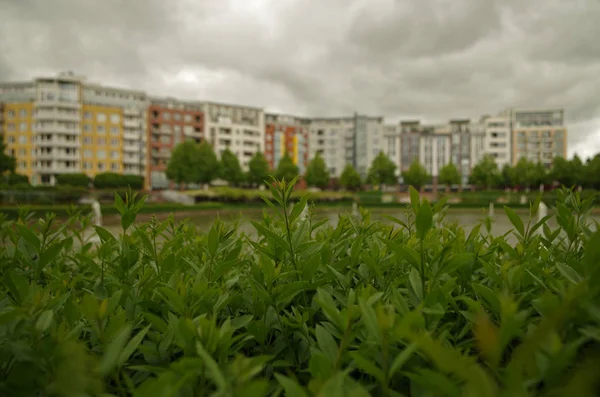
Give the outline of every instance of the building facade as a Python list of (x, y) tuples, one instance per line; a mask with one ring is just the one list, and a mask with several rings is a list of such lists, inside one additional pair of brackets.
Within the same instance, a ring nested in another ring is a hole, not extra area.
[(564, 119), (564, 109), (558, 109), (522, 110), (515, 109), (511, 109), (503, 113), (509, 117), (511, 126), (512, 152), (512, 161), (515, 165), (520, 158), (525, 158), (533, 162), (540, 162), (550, 169), (554, 157), (566, 157), (567, 151), (567, 130)]
[(299, 118), (294, 116), (275, 114), (265, 114), (265, 156), (270, 166), (274, 171), (278, 166), (281, 159), (287, 152), (299, 169), (300, 174), (304, 176), (309, 159), (309, 134), (310, 120)]
[(340, 118), (315, 118), (310, 120), (309, 149), (309, 159), (314, 158), (317, 153), (321, 154), (327, 166), (331, 178), (339, 178), (344, 169), (347, 164), (351, 164), (355, 166), (355, 117), (342, 117)]
[(496, 163), (500, 169), (507, 164), (511, 165), (512, 163), (511, 137), (510, 122), (509, 118), (505, 116), (497, 116), (493, 117), (485, 117), (482, 121), (485, 127), (485, 152), (490, 154), (494, 158)]
[(355, 168), (362, 178), (366, 178), (370, 167), (375, 158), (383, 149), (384, 142), (383, 135), (383, 117), (375, 117), (360, 115), (356, 114), (354, 123), (355, 147)]
[(187, 140), (192, 140), (199, 144), (204, 136), (203, 129), (204, 117), (201, 103), (182, 101), (172, 98), (151, 98), (150, 103), (147, 109), (149, 153), (149, 164), (147, 168), (150, 187), (154, 189), (164, 189), (170, 187), (170, 183), (166, 175), (167, 164), (176, 145)]
[(261, 108), (206, 102), (203, 107), (204, 111), (204, 135), (212, 145), (218, 158), (227, 147), (237, 156), (244, 171), (248, 171), (248, 163), (256, 152), (264, 152), (265, 148), (265, 121), (264, 112)]

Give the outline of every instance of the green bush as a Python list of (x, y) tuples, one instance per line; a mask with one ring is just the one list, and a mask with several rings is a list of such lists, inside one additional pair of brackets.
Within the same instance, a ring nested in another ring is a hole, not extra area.
[(144, 180), (143, 176), (129, 175), (120, 174), (109, 172), (101, 173), (96, 175), (94, 179), (94, 186), (98, 189), (109, 189), (126, 188), (130, 187), (135, 190), (143, 188)]
[[(510, 208), (505, 211), (515, 228), (509, 237), (491, 235), (489, 219), (467, 232), (456, 224), (445, 223), (442, 205), (431, 205), (412, 190), (407, 222), (397, 220), (397, 227), (372, 221), (367, 211), (361, 217), (341, 216), (337, 225), (316, 226), (311, 218), (303, 216), (304, 199), (290, 207), (291, 188), (283, 184), (276, 189), (271, 203), (276, 212), (255, 223), (256, 236), (246, 236), (233, 226), (217, 221), (207, 233), (200, 233), (192, 223), (154, 220), (132, 227), (144, 201), (127, 197), (114, 203), (121, 218), (121, 230), (116, 234), (100, 227), (89, 229), (89, 221), (76, 214), (59, 224), (51, 215), (39, 221), (21, 210), (18, 220), (0, 223), (0, 372), (0, 396), (205, 396), (369, 396), (513, 396), (598, 396), (597, 370), (600, 360), (600, 236), (587, 219), (592, 203), (571, 192), (558, 192), (556, 230), (544, 222), (523, 221)], [(534, 203), (529, 214), (533, 219), (537, 210)], [(87, 241), (92, 235), (99, 239), (95, 244)]]
[(90, 183), (90, 178), (86, 174), (82, 173), (76, 173), (72, 174), (60, 174), (56, 176), (56, 181), (57, 185), (61, 186), (82, 187), (88, 188)]

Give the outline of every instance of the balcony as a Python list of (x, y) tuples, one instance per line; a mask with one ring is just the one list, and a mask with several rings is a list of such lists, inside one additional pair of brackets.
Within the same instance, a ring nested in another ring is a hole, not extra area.
[(136, 142), (137, 143), (133, 143), (125, 142), (123, 146), (123, 151), (128, 152), (130, 152), (139, 153), (141, 150), (140, 144)]
[(140, 133), (136, 131), (136, 132), (125, 130), (123, 136), (125, 140), (132, 140), (139, 141), (140, 139)]
[(75, 152), (76, 153), (57, 152), (53, 154), (55, 160), (75, 161), (79, 161), (80, 159), (80, 154)]
[(81, 172), (81, 168), (78, 166), (70, 166), (68, 167), (60, 163), (54, 161), (48, 166), (42, 166), (38, 164), (36, 168), (37, 171), (42, 174), (52, 174), (59, 173), (57, 174), (72, 173), (76, 173)]
[(57, 123), (49, 123), (47, 124), (35, 125), (35, 131), (39, 133), (63, 134), (76, 135), (80, 134), (80, 130), (78, 125), (74, 126), (67, 126), (61, 125)]
[(140, 128), (141, 124), (141, 120), (137, 119), (129, 119), (125, 118), (123, 122), (123, 126), (126, 128)]
[(80, 142), (77, 140), (69, 140), (56, 138), (48, 139), (40, 139), (39, 137), (35, 140), (35, 144), (40, 147), (61, 147), (76, 148), (80, 147)]
[(55, 110), (38, 110), (35, 115), (35, 120), (51, 120), (68, 121), (79, 122), (81, 117), (79, 112), (71, 113)]
[(125, 157), (124, 155), (123, 162), (125, 164), (140, 164), (141, 162), (141, 157), (139, 156), (126, 155)]
[(137, 108), (136, 108), (127, 107), (123, 109), (123, 112), (125, 116), (139, 116), (140, 112)]
[(171, 153), (166, 151), (159, 151), (157, 152), (152, 152), (152, 157), (157, 158), (164, 159), (168, 159), (171, 157)]
[(56, 108), (77, 109), (81, 108), (80, 102), (61, 101), (57, 99), (52, 100), (37, 100), (34, 105), (38, 108)]

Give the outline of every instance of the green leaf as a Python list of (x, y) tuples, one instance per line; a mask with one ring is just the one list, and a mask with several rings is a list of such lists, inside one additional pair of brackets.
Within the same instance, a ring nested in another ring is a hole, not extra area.
[(102, 227), (98, 226), (94, 226), (94, 228), (96, 232), (100, 238), (102, 242), (113, 241), (115, 241), (115, 237), (106, 229)]
[(512, 209), (506, 206), (504, 206), (504, 210), (507, 216), (512, 224), (521, 236), (524, 236), (524, 225), (523, 221), (520, 216), (516, 214), (516, 212)]
[(37, 319), (35, 327), (38, 332), (43, 333), (52, 323), (54, 314), (52, 310), (45, 310)]
[(385, 375), (382, 369), (378, 368), (374, 363), (374, 360), (366, 359), (362, 354), (356, 351), (350, 353), (351, 356), (354, 362), (357, 367), (375, 378), (378, 382), (383, 383), (385, 382)]
[(38, 268), (42, 269), (56, 258), (62, 249), (63, 249), (64, 245), (63, 241), (56, 243), (46, 247), (42, 253), (40, 253)]
[(363, 322), (369, 333), (375, 340), (380, 340), (381, 334), (379, 329), (376, 315), (375, 311), (372, 307), (368, 305), (364, 299), (359, 299), (358, 303), (362, 314), (362, 318)]
[(318, 345), (320, 350), (330, 359), (332, 364), (334, 364), (336, 360), (338, 350), (338, 346), (331, 334), (324, 329), (321, 325), (317, 325), (315, 331), (316, 336)]
[(409, 186), (409, 187), (411, 206), (415, 215), (417, 215), (419, 210), (420, 204), (420, 199), (418, 191), (411, 186)]
[(121, 221), (122, 230), (127, 231), (131, 225), (135, 221), (137, 214), (136, 212), (131, 210), (127, 210), (122, 214)]
[(118, 332), (114, 338), (107, 346), (98, 368), (99, 373), (103, 376), (107, 376), (113, 369), (117, 363), (120, 355), (126, 343), (130, 333), (131, 327), (130, 325), (126, 325)]
[(207, 238), (207, 244), (208, 250), (212, 257), (214, 257), (218, 249), (219, 241), (219, 233), (216, 227), (216, 224), (214, 224), (209, 231)]
[(276, 372), (274, 376), (284, 389), (286, 397), (308, 397), (308, 394), (296, 381)]
[(395, 357), (389, 370), (389, 377), (391, 378), (397, 371), (401, 369), (404, 364), (408, 361), (415, 351), (417, 351), (418, 345), (415, 343), (411, 343), (409, 346), (405, 347), (403, 351)]
[(200, 342), (196, 342), (196, 348), (197, 354), (203, 359), (207, 369), (211, 375), (212, 379), (220, 390), (223, 390), (227, 388), (227, 382), (218, 364), (210, 355), (205, 349)]
[(423, 200), (416, 217), (416, 221), (417, 237), (422, 240), (425, 239), (428, 232), (431, 228), (433, 223), (433, 216), (430, 204), (427, 200)]
[(398, 258), (406, 260), (408, 263), (416, 269), (419, 270), (420, 266), (420, 259), (418, 253), (412, 248), (405, 244), (399, 244), (389, 240), (381, 240), (395, 253)]
[(415, 295), (419, 300), (419, 302), (423, 300), (423, 291), (421, 278), (419, 272), (415, 269), (411, 269), (411, 271), (409, 275), (409, 280), (411, 289), (412, 289), (415, 294)]
[(114, 194), (114, 205), (118, 212), (122, 215), (125, 213), (126, 209), (123, 201), (120, 195), (115, 191)]
[(122, 366), (131, 356), (139, 346), (145, 336), (151, 325), (149, 325), (143, 329), (135, 336), (129, 341), (125, 347), (121, 352), (118, 359), (117, 364), (118, 367)]
[(571, 267), (565, 264), (560, 263), (556, 263), (556, 266), (559, 271), (562, 275), (564, 277), (569, 281), (574, 284), (577, 284), (582, 281), (583, 278)]
[(15, 225), (21, 238), (34, 248), (36, 252), (40, 252), (39, 251), (41, 244), (40, 240), (38, 238), (29, 228), (25, 226), (20, 224)]
[(473, 283), (472, 286), (473, 290), (485, 300), (493, 311), (497, 314), (501, 312), (501, 306), (500, 301), (495, 293), (489, 288), (481, 284)]

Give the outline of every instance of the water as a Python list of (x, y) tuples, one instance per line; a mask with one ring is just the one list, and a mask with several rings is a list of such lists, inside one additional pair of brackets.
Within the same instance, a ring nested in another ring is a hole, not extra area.
[[(226, 223), (240, 222), (240, 231), (253, 234), (254, 229), (250, 221), (261, 221), (263, 209), (246, 209), (240, 210), (216, 210), (181, 212), (173, 213), (176, 220), (190, 219), (202, 231), (207, 231), (218, 217)], [(445, 218), (445, 222), (456, 222), (466, 228), (467, 232), (474, 226), (479, 223), (488, 215), (488, 209), (449, 209)], [(326, 219), (333, 225), (337, 224), (340, 214), (351, 214), (351, 208), (327, 208), (325, 209), (317, 209), (313, 215), (316, 220)], [(386, 223), (390, 222), (385, 215), (405, 220), (405, 210), (401, 208), (375, 208), (370, 210), (372, 220), (378, 220)], [(499, 210), (493, 215), (492, 234), (500, 235), (510, 231), (513, 227), (503, 210)], [(120, 219), (116, 216), (105, 216), (102, 221), (106, 228), (117, 234), (120, 230)], [(525, 209), (515, 211), (523, 220), (526, 225), (529, 218), (529, 211)], [(153, 215), (148, 214), (139, 214), (137, 222), (148, 222)], [(169, 213), (155, 215), (160, 220), (168, 219)], [(553, 216), (548, 222), (550, 227), (554, 227), (556, 222)], [(600, 222), (600, 214), (594, 214), (592, 218)], [(533, 218), (533, 223), (537, 222), (537, 217)]]

